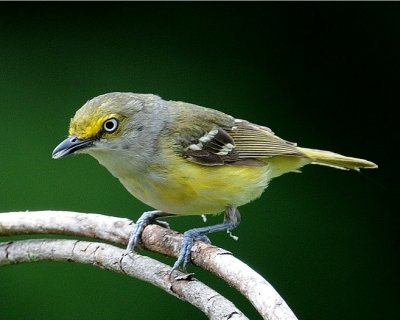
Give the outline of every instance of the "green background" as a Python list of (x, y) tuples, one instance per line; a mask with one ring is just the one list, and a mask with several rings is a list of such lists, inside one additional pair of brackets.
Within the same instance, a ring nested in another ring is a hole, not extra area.
[[(224, 233), (211, 235), (213, 243), (231, 251), (270, 281), (300, 319), (391, 319), (395, 317), (399, 282), (398, 273), (398, 171), (397, 167), (398, 122), (394, 113), (399, 107), (400, 8), (398, 4), (298, 3), (84, 3), (22, 3), (13, 5), (1, 3), (0, 8), (0, 120), (1, 144), (0, 211), (59, 209), (102, 213), (136, 219), (147, 207), (130, 196), (115, 179), (90, 156), (79, 156), (57, 161), (51, 159), (51, 151), (66, 136), (69, 120), (80, 106), (90, 98), (106, 92), (123, 91), (158, 94), (166, 99), (186, 101), (218, 109), (238, 117), (271, 127), (279, 136), (304, 146), (330, 150), (371, 160), (381, 167), (375, 171), (349, 172), (314, 166), (305, 167), (302, 174), (288, 174), (272, 182), (270, 187), (260, 199), (241, 208), (242, 224), (234, 233), (241, 238), (236, 243)], [(205, 319), (204, 315), (190, 305), (174, 298), (146, 283), (92, 267), (65, 263), (34, 263), (0, 268), (0, 319)], [(231, 288), (192, 265), (189, 270), (229, 298), (252, 319), (259, 318), (251, 305)], [(171, 220), (172, 228), (181, 231), (204, 224), (198, 216)], [(208, 223), (218, 223), (222, 217), (209, 217)], [(160, 258), (170, 264), (174, 259)]]

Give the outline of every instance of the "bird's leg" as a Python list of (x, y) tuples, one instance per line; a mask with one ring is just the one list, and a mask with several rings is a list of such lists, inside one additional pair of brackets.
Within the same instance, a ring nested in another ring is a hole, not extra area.
[(143, 213), (137, 221), (130, 235), (129, 241), (126, 250), (126, 254), (130, 253), (137, 245), (141, 237), (144, 228), (149, 224), (156, 224), (162, 226), (160, 227), (169, 228), (169, 226), (167, 222), (157, 220), (158, 217), (165, 217), (171, 215), (158, 210), (148, 211)]
[(223, 223), (211, 226), (204, 227), (191, 229), (187, 231), (183, 234), (183, 239), (181, 248), (177, 260), (172, 268), (171, 273), (179, 268), (180, 265), (182, 264), (184, 272), (187, 265), (190, 261), (191, 255), (191, 249), (193, 245), (193, 240), (205, 240), (205, 239), (209, 241), (205, 235), (209, 233), (226, 230), (230, 231), (239, 225), (240, 221), (240, 213), (236, 207), (231, 206), (226, 209)]

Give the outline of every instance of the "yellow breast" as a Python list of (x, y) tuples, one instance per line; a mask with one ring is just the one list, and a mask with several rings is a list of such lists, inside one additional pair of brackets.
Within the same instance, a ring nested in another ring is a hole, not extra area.
[(151, 174), (147, 173), (139, 176), (120, 178), (123, 185), (138, 199), (154, 208), (173, 214), (208, 214), (222, 212), (228, 205), (239, 206), (259, 197), (268, 184), (269, 178), (269, 167), (214, 166), (212, 167), (199, 165), (177, 157), (175, 165), (170, 165), (168, 171), (158, 165), (153, 165), (150, 169)]
[(241, 206), (259, 197), (265, 189), (272, 178), (296, 169), (304, 164), (305, 159), (297, 157), (274, 157), (265, 159), (266, 166), (232, 166), (228, 165), (216, 166), (206, 166), (191, 162), (172, 153), (163, 156), (164, 161), (157, 161), (139, 168), (136, 161), (132, 161), (129, 156), (116, 158), (108, 153), (96, 153), (95, 156), (112, 174), (118, 178), (125, 187), (133, 196), (155, 209), (161, 210), (167, 213), (185, 215), (218, 213), (224, 211), (227, 206)]

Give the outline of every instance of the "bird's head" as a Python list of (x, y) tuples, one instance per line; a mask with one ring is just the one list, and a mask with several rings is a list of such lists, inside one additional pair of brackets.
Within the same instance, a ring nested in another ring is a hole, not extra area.
[(140, 135), (143, 128), (142, 119), (148, 117), (152, 111), (153, 107), (160, 98), (153, 95), (126, 93), (109, 93), (94, 98), (90, 100), (80, 108), (70, 122), (69, 131), (69, 136), (54, 149), (52, 156), (55, 160), (74, 153), (79, 152), (89, 153), (95, 156), (97, 153), (131, 149), (135, 147), (136, 138)]

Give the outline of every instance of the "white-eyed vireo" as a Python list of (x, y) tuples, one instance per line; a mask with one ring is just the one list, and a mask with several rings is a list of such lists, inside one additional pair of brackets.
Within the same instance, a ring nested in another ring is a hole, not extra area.
[(224, 222), (217, 225), (194, 229), (185, 232), (180, 254), (172, 270), (176, 269), (183, 263), (184, 268), (190, 260), (190, 251), (194, 240), (198, 239), (207, 240), (206, 233), (236, 228), (240, 221), (240, 215), (237, 208), (259, 197), (267, 186), (271, 179), (311, 163), (346, 169), (377, 168), (375, 164), (366, 160), (343, 156), (332, 152), (298, 147), (294, 144), (278, 137), (269, 128), (234, 118), (219, 111), (183, 102), (165, 101), (156, 95), (128, 93), (109, 93), (93, 98), (80, 108), (70, 122), (69, 137), (59, 144), (53, 152), (53, 158), (57, 159), (76, 152), (90, 154), (109, 170), (125, 187), (136, 198), (156, 209), (145, 213), (139, 218), (129, 240), (128, 251), (135, 247), (145, 226), (150, 223), (160, 223), (155, 218), (172, 215), (190, 215), (213, 214), (225, 211)]

